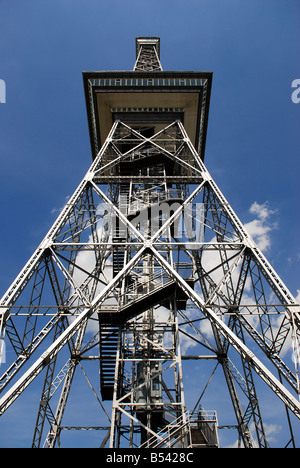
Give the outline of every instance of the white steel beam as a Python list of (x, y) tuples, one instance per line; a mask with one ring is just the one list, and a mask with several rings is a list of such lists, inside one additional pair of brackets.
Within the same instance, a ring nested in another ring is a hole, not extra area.
[(179, 283), (181, 287), (188, 295), (191, 300), (196, 304), (206, 317), (210, 319), (221, 333), (246, 361), (250, 363), (251, 365), (262, 379), (291, 410), (296, 415), (299, 420), (300, 418), (300, 403), (265, 366), (254, 354), (234, 333), (211, 308), (205, 307), (205, 303), (201, 298), (186, 282), (162, 256), (152, 247), (153, 254), (162, 267)]
[(6, 393), (0, 400), (0, 415), (4, 413), (7, 409), (20, 395), (50, 361), (64, 346), (67, 342), (76, 332), (80, 327), (85, 319), (91, 316), (95, 311), (99, 305), (112, 290), (117, 283), (130, 271), (139, 260), (145, 251), (145, 247), (142, 247), (128, 263), (97, 296), (92, 302), (90, 307), (84, 309), (84, 310), (54, 342), (36, 361), (11, 388)]

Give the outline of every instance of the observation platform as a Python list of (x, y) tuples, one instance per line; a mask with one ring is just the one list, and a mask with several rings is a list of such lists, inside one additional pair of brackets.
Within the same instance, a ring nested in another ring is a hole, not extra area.
[(132, 71), (83, 71), (83, 80), (91, 147), (93, 159), (95, 158), (108, 135), (114, 121), (120, 120), (132, 127), (153, 127), (155, 134), (169, 123), (180, 120), (183, 124), (191, 141), (203, 160), (205, 147), (212, 80), (212, 72), (190, 71), (164, 71), (158, 67), (159, 61), (159, 38), (136, 38), (136, 54), (138, 59), (142, 44), (146, 43), (155, 48), (158, 62), (150, 66), (151, 70), (139, 67)]

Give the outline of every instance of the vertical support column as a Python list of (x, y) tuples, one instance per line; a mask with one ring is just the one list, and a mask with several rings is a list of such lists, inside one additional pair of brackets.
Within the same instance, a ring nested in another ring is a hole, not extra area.
[(179, 417), (182, 422), (182, 428), (183, 428), (179, 442), (180, 447), (188, 447), (189, 443), (188, 439), (188, 435), (186, 429), (187, 418), (184, 392), (183, 377), (182, 361), (181, 356), (181, 348), (179, 334), (178, 314), (177, 307), (176, 298), (173, 302), (173, 314), (174, 330), (173, 339), (176, 364), (177, 379), (178, 403), (181, 403), (180, 410), (181, 414), (177, 413), (177, 420)]
[(118, 409), (118, 399), (120, 391), (120, 387), (122, 387), (122, 383), (120, 380), (121, 349), (122, 343), (122, 333), (123, 331), (121, 326), (119, 330), (118, 340), (118, 344), (116, 357), (115, 378), (114, 390), (113, 394), (112, 415), (111, 420), (110, 441), (109, 448), (118, 448), (118, 443), (117, 436), (119, 440), (120, 423), (121, 417), (121, 413)]

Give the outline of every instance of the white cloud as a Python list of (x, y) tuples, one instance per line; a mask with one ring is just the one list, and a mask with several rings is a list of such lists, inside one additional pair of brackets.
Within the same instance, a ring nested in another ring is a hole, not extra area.
[[(270, 424), (264, 423), (264, 428), (266, 436), (268, 443), (273, 443), (277, 441), (278, 434), (282, 431), (282, 426), (275, 424)], [(258, 445), (256, 437), (256, 432), (255, 425), (256, 424), (252, 423), (249, 428), (252, 438), (253, 446), (258, 449)], [(230, 445), (229, 445), (224, 448), (239, 448), (239, 442), (237, 439), (235, 442)]]
[(56, 208), (56, 207), (51, 210), (51, 214), (56, 214), (57, 212), (57, 214), (61, 213), (61, 212), (65, 207), (65, 205), (68, 201), (70, 197), (70, 195), (67, 195), (65, 198), (65, 204), (59, 208)]
[(269, 443), (273, 443), (277, 441), (278, 434), (281, 432), (282, 428), (283, 427), (277, 424), (266, 424), (265, 422), (264, 426), (266, 437)]
[(257, 218), (245, 224), (245, 228), (252, 237), (262, 251), (266, 251), (270, 248), (271, 244), (271, 232), (277, 228), (277, 224), (270, 221), (271, 216), (277, 212), (272, 210), (268, 207), (268, 202), (266, 201), (265, 203), (261, 204), (254, 202), (249, 209), (250, 213), (256, 215)]
[(265, 203), (261, 204), (254, 202), (251, 206), (249, 212), (258, 215), (259, 218), (261, 219), (265, 219), (269, 218), (269, 216), (277, 212), (273, 210), (270, 210), (268, 207), (268, 202), (266, 201)]

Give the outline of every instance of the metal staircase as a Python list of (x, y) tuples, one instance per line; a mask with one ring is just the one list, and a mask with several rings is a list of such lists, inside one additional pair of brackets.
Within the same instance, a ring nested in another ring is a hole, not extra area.
[[(188, 297), (184, 290), (173, 280), (169, 280), (164, 283), (160, 282), (155, 283), (153, 279), (149, 279), (148, 283), (139, 282), (135, 282), (128, 287), (125, 291), (120, 302), (124, 304), (108, 311), (106, 310), (100, 311), (98, 314), (100, 322), (107, 324), (113, 323), (120, 325), (133, 318), (136, 317), (145, 311), (157, 305), (163, 306), (168, 308), (171, 300), (176, 298), (177, 308), (185, 311)], [(186, 279), (187, 284), (192, 288), (194, 284), (194, 280)], [(146, 288), (150, 285), (150, 288)]]
[(215, 411), (204, 411), (202, 408), (196, 416), (192, 415), (188, 412), (184, 413), (167, 425), (153, 436), (143, 443), (139, 448), (176, 448), (182, 446), (189, 448), (219, 448), (219, 443), (217, 431), (217, 419)]
[[(119, 326), (136, 317), (152, 307), (159, 305), (169, 307), (172, 300), (176, 297), (177, 307), (185, 310), (188, 297), (181, 287), (172, 280), (169, 280), (158, 275), (152, 276), (145, 282), (137, 281), (127, 288), (123, 296), (123, 300), (119, 300), (125, 304), (116, 308), (115, 311), (109, 311), (103, 310), (98, 313), (100, 332), (100, 383), (102, 398), (110, 401), (113, 397), (113, 392), (115, 377), (115, 371), (118, 343), (118, 336)], [(186, 279), (188, 284), (193, 288), (193, 280)], [(162, 283), (163, 279), (165, 279), (166, 283)]]
[(114, 387), (116, 358), (118, 345), (118, 341), (119, 327), (114, 325), (103, 324), (102, 325), (100, 321), (100, 388), (103, 401), (104, 400), (112, 400)]

